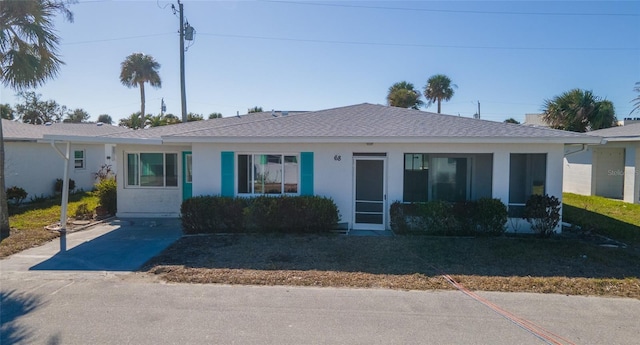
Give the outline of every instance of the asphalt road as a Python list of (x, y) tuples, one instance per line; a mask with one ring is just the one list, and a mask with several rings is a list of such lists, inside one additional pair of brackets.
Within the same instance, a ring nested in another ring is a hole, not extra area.
[[(461, 292), (453, 291), (427, 292), (368, 289), (347, 289), (168, 284), (154, 282), (143, 274), (58, 272), (52, 273), (36, 272), (2, 279), (2, 344), (436, 344), (543, 344), (548, 343)], [(511, 293), (480, 293), (483, 297), (565, 339), (562, 343), (589, 344), (638, 344), (640, 340), (640, 301), (631, 299), (582, 297)]]
[[(348, 289), (169, 284), (156, 281), (149, 275), (131, 272), (178, 238), (181, 234), (174, 220), (116, 220), (85, 231), (69, 234), (62, 254), (57, 240), (0, 261), (0, 344), (181, 344), (530, 344), (640, 344), (640, 300), (515, 293), (477, 293), (488, 301), (484, 304), (459, 291), (402, 291), (375, 289)], [(512, 316), (510, 320), (485, 304), (493, 304)], [(554, 343), (530, 330), (540, 326), (539, 332), (560, 341)]]

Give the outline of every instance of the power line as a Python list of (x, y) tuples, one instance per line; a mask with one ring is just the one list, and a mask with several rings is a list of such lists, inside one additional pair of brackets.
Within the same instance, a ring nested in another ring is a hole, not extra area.
[(640, 14), (634, 13), (583, 13), (561, 12), (528, 12), (506, 11), (491, 11), (469, 10), (432, 9), (395, 7), (385, 6), (358, 5), (339, 3), (326, 3), (304, 2), (295, 1), (273, 0), (260, 0), (264, 2), (301, 5), (331, 7), (356, 8), (386, 10), (410, 11), (421, 12), (452, 13), (479, 14), (506, 15), (528, 15), (551, 16), (610, 16), (633, 17), (640, 17)]
[(472, 49), (503, 50), (546, 50), (569, 51), (640, 51), (640, 48), (606, 47), (518, 47), (496, 46), (478, 46), (456, 45), (413, 44), (409, 43), (393, 43), (377, 42), (355, 41), (324, 40), (318, 39), (304, 39), (281, 37), (274, 37), (250, 35), (222, 34), (208, 33), (199, 33), (199, 35), (221, 37), (231, 38), (252, 39), (282, 41), (331, 44), (358, 45), (382, 46), (405, 47), (430, 48)]
[(163, 36), (171, 34), (175, 34), (175, 32), (170, 32), (172, 33), (162, 33), (145, 35), (133, 36), (116, 38), (112, 38), (93, 40), (84, 41), (68, 42), (61, 43), (61, 45), (71, 45), (86, 44), (103, 42), (116, 41), (143, 38), (154, 37)]

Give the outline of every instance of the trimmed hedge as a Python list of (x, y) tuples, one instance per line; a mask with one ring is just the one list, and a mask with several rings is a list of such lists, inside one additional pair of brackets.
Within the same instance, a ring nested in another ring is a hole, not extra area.
[(478, 200), (453, 203), (442, 201), (432, 201), (424, 203), (415, 203), (405, 204), (399, 201), (394, 202), (390, 208), (390, 222), (391, 228), (395, 233), (402, 234), (408, 233), (453, 236), (476, 235), (499, 235), (505, 232), (507, 219), (507, 208), (499, 199), (483, 198)]
[(282, 196), (278, 197), (262, 196), (251, 198), (238, 198), (215, 196), (199, 196), (185, 200), (181, 206), (181, 217), (183, 230), (185, 234), (208, 233), (241, 233), (245, 232), (266, 233), (274, 232), (287, 233), (317, 233), (328, 232), (335, 228), (339, 219), (338, 208), (331, 199), (317, 196)]

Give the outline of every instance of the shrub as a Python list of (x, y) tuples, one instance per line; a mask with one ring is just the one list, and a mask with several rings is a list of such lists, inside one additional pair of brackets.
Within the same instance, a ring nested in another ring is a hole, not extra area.
[(75, 214), (75, 219), (82, 220), (87, 220), (92, 218), (93, 216), (93, 210), (89, 210), (88, 204), (84, 203), (80, 203), (76, 209)]
[(6, 196), (7, 200), (12, 200), (14, 205), (17, 206), (21, 204), (27, 197), (28, 193), (22, 188), (16, 186), (12, 186), (6, 190)]
[(115, 215), (117, 211), (117, 183), (115, 179), (104, 179), (95, 184), (96, 189), (95, 193), (98, 197), (100, 206), (106, 208), (107, 212), (112, 215)]
[(455, 232), (456, 235), (471, 235), (477, 232), (479, 227), (478, 227), (476, 214), (477, 212), (477, 202), (473, 201), (460, 201), (452, 204), (452, 208), (453, 216), (456, 220), (456, 224), (457, 228)]
[[(55, 183), (54, 184), (54, 192), (58, 194), (60, 194), (62, 193), (63, 185), (63, 180), (61, 179), (56, 179)], [(73, 179), (69, 179), (69, 191), (73, 191), (75, 188), (75, 182)]]
[(112, 166), (108, 164), (103, 164), (101, 167), (94, 175), (97, 181), (99, 182), (106, 179), (111, 179), (115, 178), (115, 175), (112, 170)]
[(546, 195), (534, 195), (536, 194), (530, 196), (526, 203), (524, 213), (524, 217), (531, 225), (531, 229), (542, 237), (549, 237), (554, 231), (560, 220), (560, 202), (557, 197)]
[(42, 194), (39, 196), (35, 195), (30, 197), (30, 202), (33, 203), (41, 203), (46, 201), (50, 198)]
[(499, 235), (504, 233), (506, 229), (505, 224), (507, 223), (508, 213), (506, 205), (499, 199), (487, 198), (481, 198), (476, 201), (475, 213), (473, 217), (475, 226), (477, 226), (476, 231), (488, 235)]
[(405, 204), (399, 201), (395, 201), (390, 206), (390, 227), (395, 233), (404, 234), (417, 231), (422, 230), (422, 217), (419, 217), (418, 212), (418, 204), (413, 203)]
[(184, 232), (188, 234), (199, 233), (242, 232), (266, 232), (309, 233), (326, 232), (332, 230), (338, 222), (338, 212), (337, 207), (331, 199), (313, 196), (289, 196), (275, 197), (261, 196), (253, 198), (236, 198), (217, 196), (199, 196), (185, 200), (181, 206), (181, 218)]
[(424, 218), (425, 227), (425, 231), (430, 234), (439, 235), (458, 235), (460, 231), (456, 217), (454, 215), (452, 204), (445, 201), (436, 200), (438, 201), (432, 201), (419, 205), (419, 214)]
[(244, 223), (244, 217), (243, 213), (247, 203), (246, 199), (226, 197), (199, 196), (190, 198), (184, 201), (181, 206), (181, 219), (184, 232), (188, 234), (201, 233), (238, 232), (242, 231)]

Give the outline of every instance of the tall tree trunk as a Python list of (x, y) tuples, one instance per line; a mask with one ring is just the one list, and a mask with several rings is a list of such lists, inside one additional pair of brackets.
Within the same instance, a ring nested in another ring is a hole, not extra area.
[(138, 85), (140, 85), (141, 99), (141, 107), (140, 124), (139, 128), (143, 128), (144, 127), (145, 111), (145, 97), (144, 82), (142, 82)]
[(441, 112), (441, 99), (438, 98), (437, 101), (437, 113), (440, 114)]
[(0, 241), (5, 238), (9, 237), (10, 233), (9, 215), (8, 208), (6, 192), (5, 184), (4, 147), (4, 142), (2, 130), (2, 122), (0, 119)]

